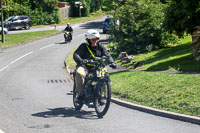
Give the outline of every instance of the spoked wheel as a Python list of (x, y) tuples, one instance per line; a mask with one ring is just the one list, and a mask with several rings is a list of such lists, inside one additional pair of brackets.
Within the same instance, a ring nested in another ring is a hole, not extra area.
[(95, 99), (94, 100), (95, 110), (97, 114), (98, 117), (101, 118), (105, 115), (108, 110), (109, 106), (110, 106), (111, 96), (111, 89), (110, 82), (105, 82), (103, 83), (102, 83), (99, 89), (99, 91)]
[(78, 97), (76, 97), (78, 93), (75, 92), (75, 86), (76, 86), (74, 82), (73, 95), (73, 103), (76, 110), (80, 110), (82, 108), (83, 104), (83, 102), (78, 99), (76, 98)]

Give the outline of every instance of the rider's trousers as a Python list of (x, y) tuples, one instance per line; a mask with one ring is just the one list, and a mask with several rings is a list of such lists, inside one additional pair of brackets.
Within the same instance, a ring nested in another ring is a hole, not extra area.
[(86, 75), (86, 71), (84, 67), (80, 66), (76, 69), (75, 83), (76, 81), (76, 87), (75, 91), (81, 95), (83, 94), (84, 87), (84, 83)]

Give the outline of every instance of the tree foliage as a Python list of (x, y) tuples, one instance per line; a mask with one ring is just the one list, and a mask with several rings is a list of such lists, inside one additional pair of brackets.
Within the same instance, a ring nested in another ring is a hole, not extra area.
[(116, 3), (120, 2), (118, 1), (120, 0), (103, 0), (102, 6), (102, 10), (107, 11), (113, 10), (114, 8), (113, 4)]
[[(59, 21), (58, 9), (57, 6), (58, 0), (2, 0), (9, 6), (7, 7), (9, 8), (5, 9), (4, 16), (5, 19), (11, 16), (18, 15), (25, 15), (29, 16), (32, 20), (34, 25), (45, 24), (51, 24), (58, 23)], [(83, 6), (83, 9), (81, 9), (81, 16), (89, 16), (91, 12), (93, 12), (98, 10), (101, 8), (103, 0), (81, 0)], [(66, 2), (70, 2), (70, 3), (72, 7), (74, 16), (79, 16), (79, 9), (80, 11), (79, 5), (75, 5), (75, 2), (80, 0), (62, 0), (60, 1)]]
[[(89, 16), (91, 12), (94, 12), (98, 10), (102, 7), (102, 4), (103, 0), (82, 0), (81, 1), (83, 8), (81, 10), (81, 16)], [(70, 1), (70, 5), (72, 6), (74, 16), (79, 16), (79, 12), (80, 8), (79, 10), (79, 5), (74, 3), (81, 0), (68, 0), (69, 3)]]
[(194, 58), (196, 61), (200, 61), (200, 18), (199, 20), (200, 14), (200, 1), (198, 0), (171, 0), (169, 6), (166, 11), (165, 22), (164, 24), (165, 28), (168, 32), (177, 34), (179, 37), (183, 37), (185, 32), (190, 34), (192, 35), (193, 53)]
[(164, 20), (165, 29), (170, 32), (173, 33), (173, 32), (180, 36), (183, 36), (185, 31), (186, 32), (190, 34), (191, 34), (194, 32), (195, 28), (196, 27), (200, 25), (200, 18), (199, 20), (200, 14), (200, 1), (198, 0), (171, 0), (171, 3), (170, 1), (169, 6), (166, 11), (165, 22)]
[(163, 31), (162, 25), (164, 18), (164, 11), (163, 11), (166, 7), (166, 5), (159, 2), (153, 2), (150, 0), (126, 0), (125, 4), (121, 6), (116, 8), (116, 9), (112, 14), (114, 19), (120, 21), (120, 25), (116, 25), (112, 33), (112, 40), (118, 44), (114, 47), (116, 47), (118, 52), (122, 51), (126, 51), (130, 54), (140, 53), (154, 50), (159, 48), (167, 44), (172, 41), (175, 41), (175, 37)]
[(10, 16), (19, 15), (26, 15), (30, 17), (31, 17), (32, 20), (34, 25), (43, 24), (49, 24), (58, 23), (59, 19), (58, 13), (58, 9), (56, 5), (58, 1), (59, 0), (5, 0), (3, 1), (7, 4), (8, 8), (5, 9), (4, 17), (7, 18)]

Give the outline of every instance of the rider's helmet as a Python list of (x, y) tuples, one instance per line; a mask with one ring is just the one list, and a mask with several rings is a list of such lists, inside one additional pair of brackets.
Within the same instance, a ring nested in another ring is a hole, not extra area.
[(70, 23), (67, 23), (68, 28), (70, 25)]
[(91, 29), (87, 31), (85, 35), (86, 40), (95, 39), (99, 39), (100, 37), (100, 35), (98, 31), (93, 29)]

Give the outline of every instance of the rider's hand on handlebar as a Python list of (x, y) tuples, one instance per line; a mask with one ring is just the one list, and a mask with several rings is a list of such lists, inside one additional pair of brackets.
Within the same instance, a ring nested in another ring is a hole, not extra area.
[(88, 62), (88, 60), (87, 59), (83, 59), (82, 62), (82, 64), (87, 64)]
[(113, 69), (117, 68), (117, 66), (114, 62), (109, 65), (109, 66), (113, 68)]
[(94, 63), (94, 61), (93, 60), (83, 59), (82, 62), (84, 64)]

